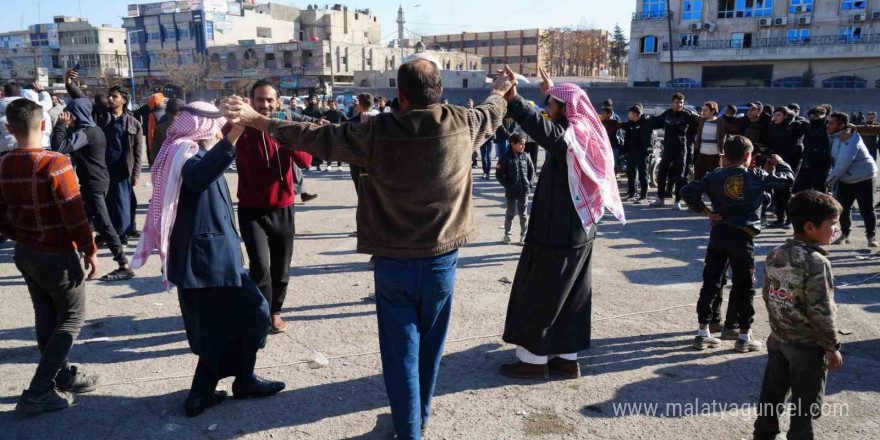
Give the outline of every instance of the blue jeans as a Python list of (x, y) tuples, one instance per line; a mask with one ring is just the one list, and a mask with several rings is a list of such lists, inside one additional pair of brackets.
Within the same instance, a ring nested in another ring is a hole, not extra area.
[(496, 139), (496, 155), (499, 160), (504, 157), (508, 149), (508, 142), (507, 140), (501, 141), (497, 141)]
[(492, 141), (488, 140), (487, 142), (483, 144), (480, 148), (481, 161), (482, 167), (484, 174), (490, 174), (492, 166), (492, 160), (491, 156), (492, 152)]
[(375, 275), (379, 338), (384, 379), (389, 400), (396, 434), (403, 440), (417, 440), (421, 438), (421, 427), (427, 422), (450, 318), (458, 254), (458, 250), (435, 257), (406, 259), (377, 257)]

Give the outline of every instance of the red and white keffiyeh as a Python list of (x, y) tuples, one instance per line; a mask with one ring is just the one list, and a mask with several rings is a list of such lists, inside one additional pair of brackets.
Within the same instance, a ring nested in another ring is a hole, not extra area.
[(570, 192), (576, 209), (585, 230), (589, 232), (591, 226), (598, 223), (607, 208), (622, 224), (626, 223), (624, 211), (614, 171), (614, 164), (612, 148), (606, 131), (588, 97), (587, 93), (575, 84), (566, 83), (550, 88), (548, 94), (566, 104), (566, 116), (569, 124), (565, 136), (568, 145), (567, 160)]
[(182, 169), (185, 163), (199, 151), (197, 140), (214, 138), (226, 123), (226, 118), (212, 118), (197, 116), (186, 111), (188, 107), (204, 113), (218, 113), (217, 107), (204, 102), (194, 102), (184, 107), (176, 121), (169, 127), (166, 140), (162, 145), (151, 171), (152, 176), (153, 192), (141, 237), (132, 259), (131, 266), (136, 269), (142, 267), (153, 253), (157, 252), (161, 261), (163, 286), (169, 293), (174, 286), (167, 280), (167, 255), (170, 239), (177, 213), (177, 209), (182, 180)]

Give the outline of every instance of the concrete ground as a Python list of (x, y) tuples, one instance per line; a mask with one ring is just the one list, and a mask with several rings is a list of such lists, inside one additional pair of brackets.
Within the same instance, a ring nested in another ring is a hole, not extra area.
[[(289, 332), (270, 337), (268, 347), (258, 355), (258, 375), (287, 382), (287, 390), (270, 399), (226, 402), (195, 419), (184, 418), (182, 406), (197, 359), (188, 349), (176, 296), (162, 291), (157, 257), (131, 281), (117, 284), (89, 283), (87, 323), (69, 357), (85, 371), (100, 374), (105, 384), (95, 392), (79, 397), (75, 406), (61, 412), (24, 417), (12, 411), (38, 360), (31, 305), (26, 288), (12, 262), (12, 244), (0, 245), (0, 439), (204, 438), (209, 439), (383, 439), (391, 428), (389, 409), (381, 374), (374, 303), (366, 299), (374, 287), (366, 256), (355, 253), (355, 194), (347, 169), (327, 173), (307, 172), (309, 189), (321, 197), (297, 208), (297, 232), (291, 284), (283, 315), (289, 324)], [(727, 340), (720, 348), (699, 353), (689, 347), (695, 328), (695, 309), (709, 224), (693, 213), (626, 205), (627, 226), (605, 219), (595, 244), (593, 348), (579, 354), (584, 376), (579, 380), (521, 381), (499, 375), (498, 364), (514, 360), (513, 347), (500, 340), (510, 289), (521, 247), (502, 245), (503, 192), (496, 181), (476, 177), (474, 193), (479, 239), (461, 251), (452, 321), (427, 437), (434, 439), (749, 439), (755, 415), (738, 407), (757, 403), (767, 353), (738, 354)], [(879, 261), (865, 248), (863, 227), (857, 228), (853, 245), (832, 248), (844, 362), (842, 371), (828, 375), (827, 400), (838, 413), (816, 420), (817, 439), (872, 439), (880, 434), (880, 278), (876, 277)], [(765, 232), (756, 241), (761, 283), (764, 255), (787, 236), (779, 230)], [(770, 331), (759, 290), (754, 336), (763, 341)], [(306, 364), (315, 349), (331, 359), (328, 367), (313, 370)], [(139, 222), (142, 226), (151, 188), (139, 186)], [(113, 269), (108, 251), (101, 250), (102, 273)], [(229, 171), (227, 179), (234, 190), (237, 176)]]

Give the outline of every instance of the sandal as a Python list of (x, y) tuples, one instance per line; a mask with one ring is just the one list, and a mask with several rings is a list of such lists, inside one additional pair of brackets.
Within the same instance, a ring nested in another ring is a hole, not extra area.
[(122, 281), (127, 280), (132, 278), (136, 275), (133, 270), (129, 268), (128, 269), (120, 268), (102, 277), (100, 280), (106, 282), (111, 282)]

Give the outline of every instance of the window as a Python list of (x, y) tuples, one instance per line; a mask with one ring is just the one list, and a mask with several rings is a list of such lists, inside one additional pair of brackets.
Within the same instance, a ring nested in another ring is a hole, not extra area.
[(742, 48), (748, 48), (752, 47), (752, 33), (733, 33), (732, 36), (731, 47), (739, 49)]
[(90, 30), (86, 31), (76, 31), (60, 33), (59, 38), (61, 45), (92, 45), (98, 43), (98, 38), (97, 31)]
[(475, 48), (477, 47), (475, 39), (470, 41), (464, 41), (463, 46), (465, 48)]
[(700, 20), (702, 15), (702, 0), (684, 0), (683, 7), (682, 16), (684, 20)]
[(160, 41), (161, 39), (161, 34), (157, 32), (149, 32), (151, 33), (147, 33), (147, 40), (150, 41)]
[(238, 61), (236, 56), (232, 53), (231, 53), (227, 55), (227, 70), (237, 70), (239, 67)]
[(657, 37), (653, 36), (644, 36), (640, 41), (640, 53), (657, 53)]
[(719, 0), (718, 13), (717, 18), (736, 18), (763, 17), (772, 15), (772, 0)]
[(168, 26), (164, 25), (161, 25), (161, 31), (164, 37), (163, 38), (164, 41), (173, 40), (171, 41), (176, 40), (176, 32), (175, 28)]
[(802, 43), (808, 41), (810, 33), (810, 29), (789, 29), (788, 32), (788, 43)]
[(480, 40), (479, 43), (479, 47), (489, 47), (489, 40)]
[(537, 45), (537, 37), (524, 37), (523, 40), (522, 44), (526, 46), (531, 45)]
[(132, 54), (132, 64), (134, 69), (147, 69), (147, 64), (148, 58), (140, 55), (139, 53), (134, 53), (136, 54)]
[(694, 47), (698, 46), (699, 34), (681, 34), (681, 47)]
[(797, 7), (800, 6), (801, 8), (801, 12), (813, 12), (813, 0), (790, 0), (790, 5), (789, 12), (793, 13), (797, 12)]
[(137, 32), (133, 33), (128, 35), (130, 35), (131, 43), (133, 45), (139, 44), (139, 41), (141, 32)]
[(266, 53), (265, 56), (265, 68), (270, 69), (274, 69), (276, 68), (276, 64), (275, 55), (274, 53)]
[(498, 38), (490, 40), (492, 41), (492, 46), (495, 47), (503, 46), (506, 44), (506, 40), (504, 38), (496, 39)]
[(188, 39), (192, 38), (189, 36), (191, 35), (190, 28), (191, 23), (178, 23), (177, 28), (177, 35), (180, 40)]
[(112, 43), (110, 44), (114, 43), (114, 39), (113, 38), (109, 38), (109, 43)]
[(673, 81), (666, 82), (667, 87), (672, 88), (700, 88), (702, 83), (698, 80), (691, 78), (677, 78)]
[(508, 38), (507, 41), (507, 45), (512, 46), (518, 46), (522, 45), (523, 39), (518, 37), (513, 37), (515, 38)]
[(772, 87), (777, 88), (799, 88), (803, 87), (803, 78), (800, 76), (795, 76), (791, 77), (787, 77), (778, 79), (773, 81)]
[(643, 11), (643, 18), (658, 18), (665, 17), (666, 9), (666, 0), (644, 0)]
[(271, 28), (263, 27), (257, 27), (257, 37), (260, 38), (272, 38), (272, 32)]
[(867, 87), (867, 81), (856, 76), (839, 76), (825, 79), (822, 84), (823, 88), (836, 88), (859, 89)]
[(468, 88), (468, 80), (469, 79), (466, 78), (462, 79), (462, 88)]
[(460, 49), (461, 47), (461, 43), (460, 41), (458, 42), (450, 42), (449, 45), (449, 49), (454, 49), (452, 50)]
[(851, 26), (847, 27), (843, 27), (839, 28), (838, 41), (843, 42), (859, 41), (861, 38), (861, 32), (862, 30), (860, 26)]
[(841, 10), (865, 10), (868, 2), (863, 0), (843, 0), (841, 6)]
[(396, 78), (389, 78), (389, 87), (392, 88), (396, 88), (397, 86), (396, 82)]

